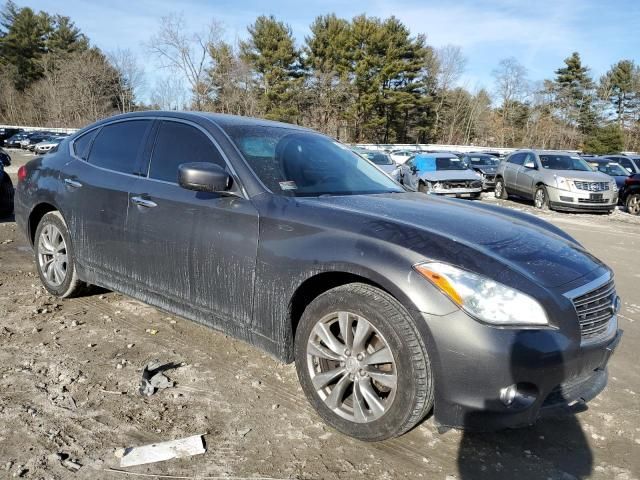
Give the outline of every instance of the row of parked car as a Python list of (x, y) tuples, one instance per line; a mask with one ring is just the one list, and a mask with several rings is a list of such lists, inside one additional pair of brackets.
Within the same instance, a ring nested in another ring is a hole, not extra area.
[(356, 152), (372, 161), (399, 182), (410, 188), (423, 192), (465, 198), (480, 198), (482, 191), (494, 190), (496, 198), (504, 199), (515, 196), (531, 200), (537, 208), (565, 211), (584, 211), (612, 213), (618, 204), (624, 205), (629, 213), (636, 215), (640, 214), (640, 156), (618, 154), (601, 156), (581, 155), (565, 152), (538, 150), (518, 150), (505, 157), (496, 152), (445, 152), (401, 150), (389, 152), (354, 148)]
[(28, 150), (38, 154), (44, 154), (56, 148), (62, 139), (69, 135), (65, 133), (46, 131), (27, 131), (17, 128), (2, 128), (0, 131), (0, 144), (8, 148), (19, 148)]

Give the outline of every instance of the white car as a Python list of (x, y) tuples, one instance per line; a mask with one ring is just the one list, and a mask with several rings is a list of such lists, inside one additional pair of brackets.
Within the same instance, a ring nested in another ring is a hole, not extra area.
[(47, 153), (56, 147), (57, 147), (60, 142), (60, 140), (51, 140), (47, 141), (44, 141), (39, 143), (35, 145), (34, 152), (37, 154), (45, 154)]
[(403, 164), (411, 157), (415, 155), (420, 152), (409, 150), (397, 150), (390, 152), (390, 156), (393, 161), (398, 164)]

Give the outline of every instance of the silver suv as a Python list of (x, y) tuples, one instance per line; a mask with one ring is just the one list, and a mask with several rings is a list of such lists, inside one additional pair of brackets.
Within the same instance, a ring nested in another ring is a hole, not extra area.
[(511, 194), (532, 199), (536, 208), (572, 211), (599, 211), (611, 213), (615, 208), (618, 198), (618, 192), (615, 180), (604, 173), (593, 171), (585, 161), (578, 156), (565, 152), (558, 152), (531, 150), (521, 150), (513, 153), (499, 165), (496, 175), (495, 197), (505, 199)]

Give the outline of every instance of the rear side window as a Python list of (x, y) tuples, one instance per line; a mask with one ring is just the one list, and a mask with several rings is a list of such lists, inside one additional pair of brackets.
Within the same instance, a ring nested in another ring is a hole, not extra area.
[(178, 168), (180, 164), (194, 162), (203, 162), (217, 164), (226, 169), (226, 163), (218, 150), (206, 135), (195, 127), (179, 122), (163, 121), (159, 127), (149, 169), (149, 178), (170, 182), (177, 183), (178, 179)]
[(151, 120), (134, 120), (121, 122), (105, 126), (98, 133), (91, 148), (88, 159), (89, 163), (99, 167), (124, 173), (131, 174), (136, 173), (136, 161), (144, 145), (147, 131), (151, 124)]
[(79, 137), (75, 140), (73, 144), (73, 148), (75, 156), (84, 160), (87, 160), (91, 143), (93, 139), (97, 133), (99, 129), (95, 129)]

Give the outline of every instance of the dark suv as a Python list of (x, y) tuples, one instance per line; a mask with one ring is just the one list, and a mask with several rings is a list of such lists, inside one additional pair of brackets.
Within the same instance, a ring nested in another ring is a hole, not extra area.
[(62, 141), (57, 151), (31, 161), (17, 172), (16, 221), (33, 246), (37, 270), (47, 291), (62, 298), (80, 293), (84, 284), (98, 284), (228, 333), (261, 348), (285, 362), (295, 362), (302, 388), (319, 415), (338, 430), (363, 440), (381, 440), (405, 433), (432, 411), (438, 425), (482, 429), (530, 425), (545, 411), (587, 401), (606, 387), (608, 358), (620, 339), (616, 315), (619, 306), (612, 271), (562, 230), (533, 216), (495, 206), (409, 192), (367, 160), (331, 138), (297, 126), (255, 119), (202, 113), (140, 112), (102, 120)]
[(625, 205), (627, 212), (634, 215), (640, 214), (640, 174), (633, 174), (625, 179), (625, 184), (621, 191), (620, 195), (622, 204)]

